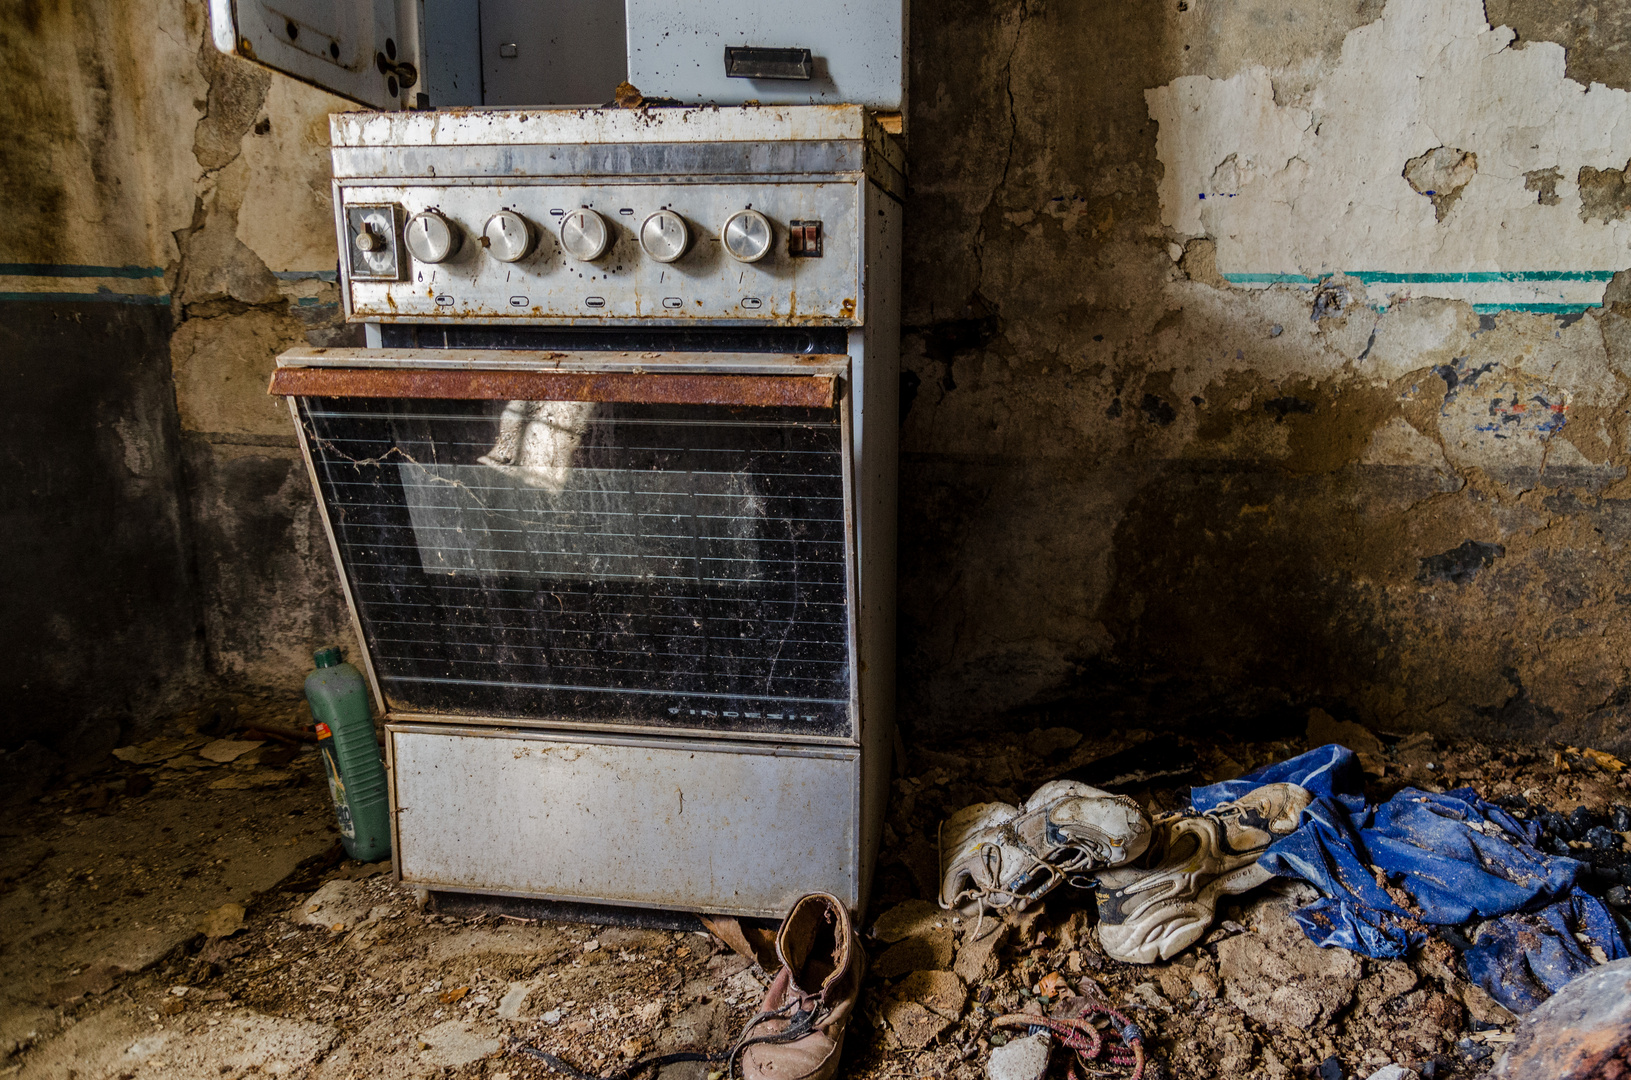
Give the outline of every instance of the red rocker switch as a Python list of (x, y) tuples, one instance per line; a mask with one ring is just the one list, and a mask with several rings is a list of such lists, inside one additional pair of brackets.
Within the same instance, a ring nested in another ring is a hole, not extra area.
[(823, 253), (822, 221), (816, 220), (794, 220), (789, 222), (789, 255), (793, 257), (821, 257)]

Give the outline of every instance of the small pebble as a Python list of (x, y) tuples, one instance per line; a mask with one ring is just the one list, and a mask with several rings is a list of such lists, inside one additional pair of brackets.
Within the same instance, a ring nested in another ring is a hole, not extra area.
[(1593, 848), (1604, 851), (1610, 851), (1618, 849), (1620, 842), (1619, 836), (1614, 832), (1601, 825), (1592, 828), (1588, 831), (1585, 838)]

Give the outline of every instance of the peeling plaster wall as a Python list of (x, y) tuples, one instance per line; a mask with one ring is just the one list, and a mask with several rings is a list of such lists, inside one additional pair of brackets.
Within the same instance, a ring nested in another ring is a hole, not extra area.
[(1623, 63), (1628, 21), (1609, 6), (1491, 1), (1492, 24), (1478, 0), (1294, 1), (1089, 5), (1023, 0), (914, 11), (905, 424), (902, 469), (902, 713), (923, 733), (989, 722), (1296, 724), (1313, 703), (1386, 730), (1452, 729), (1523, 738), (1570, 738), (1630, 750), (1628, 648), (1627, 321), (1628, 220), (1618, 198), (1631, 151), (1631, 110)]
[[(1186, 0), (1144, 5), (952, 0), (914, 10), (901, 511), (901, 707), (919, 736), (995, 723), (1254, 725), (1295, 721), (1309, 704), (1389, 730), (1455, 729), (1629, 749), (1625, 614), (1631, 603), (1631, 490), (1626, 481), (1631, 282), (1618, 277), (1631, 236), (1631, 20), (1605, 0), (1341, 0)], [(262, 393), (274, 354), (291, 343), (347, 340), (336, 309), (324, 115), (343, 103), (212, 53), (198, 2), (1, 0), (0, 49), (19, 90), (0, 102), (14, 146), (0, 184), (15, 219), (2, 236), (1, 291), (42, 294), (40, 319), (154, 320), (146, 344), (108, 345), (105, 357), (57, 366), (83, 401), (104, 401), (135, 460), (164, 463), (146, 482), (152, 546), (173, 543), (178, 596), (147, 631), (165, 641), (125, 667), (193, 666), (238, 685), (292, 687), (312, 645), (347, 636), (332, 570), (285, 414)], [(139, 394), (104, 376), (110, 363), (123, 377), (174, 389), (168, 408), (118, 411)], [(105, 456), (83, 467), (121, 493), (135, 484)], [(41, 556), (43, 593), (70, 565)]]

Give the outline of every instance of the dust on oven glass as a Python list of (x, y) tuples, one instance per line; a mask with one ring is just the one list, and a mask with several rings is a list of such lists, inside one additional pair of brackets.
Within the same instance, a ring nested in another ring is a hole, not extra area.
[[(844, 330), (823, 328), (592, 329), (383, 326), (374, 357), (399, 357), (394, 367), (280, 369), (279, 377), (302, 378), (291, 400), (383, 708), (393, 718), (850, 743), (857, 737), (851, 467)], [(479, 358), (456, 367), (438, 366), (436, 349)], [(503, 359), (507, 366), (473, 367), (483, 355)]]

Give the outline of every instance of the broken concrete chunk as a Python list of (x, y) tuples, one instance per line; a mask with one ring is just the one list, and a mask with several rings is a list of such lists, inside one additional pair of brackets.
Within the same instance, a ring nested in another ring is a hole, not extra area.
[(419, 1058), (422, 1063), (447, 1068), (465, 1065), (498, 1052), (501, 1045), (499, 1040), (459, 1020), (448, 1020), (420, 1034), (419, 1041), (425, 1047)]
[(373, 905), (363, 884), (341, 879), (328, 881), (315, 893), (291, 912), (291, 921), (301, 925), (319, 926), (332, 930), (353, 928), (367, 916)]
[(941, 929), (932, 929), (904, 938), (893, 945), (879, 957), (874, 967), (876, 975), (881, 978), (894, 978), (919, 970), (943, 970), (951, 967), (954, 953), (954, 930), (948, 925)]
[(979, 939), (974, 939), (970, 933), (963, 936), (957, 950), (954, 971), (966, 984), (973, 984), (995, 977), (1000, 966), (996, 951), (1008, 937), (1009, 929), (1007, 925), (987, 920)]
[(106, 1074), (137, 1080), (174, 1080), (181, 1077), (243, 1076), (248, 1073), (277, 1077), (302, 1076), (328, 1053), (339, 1037), (338, 1029), (320, 1023), (242, 1013), (192, 1031), (163, 1032), (131, 1043), (118, 1060), (119, 1068)]
[(913, 899), (905, 901), (879, 916), (872, 929), (872, 936), (887, 943), (894, 943), (908, 936), (938, 929), (950, 924), (950, 913), (927, 901)]
[[(716, 1000), (692, 1005), (676, 1015), (658, 1035), (656, 1049), (661, 1053), (668, 1053), (684, 1047), (707, 1047), (724, 1045), (735, 1036), (730, 1009), (722, 1002)], [(544, 1019), (550, 1023), (549, 1016), (546, 1012)]]
[(1192, 991), (1191, 973), (1186, 969), (1175, 966), (1157, 971), (1156, 980), (1164, 996), (1170, 1001), (1181, 1002), (1189, 998)]
[(114, 749), (111, 753), (119, 760), (138, 765), (154, 764), (172, 759), (211, 742), (207, 737), (190, 737), (185, 739), (156, 738), (143, 743)]
[(1359, 958), (1343, 949), (1322, 949), (1308, 941), (1299, 926), (1290, 919), (1284, 900), (1276, 900), (1259, 906), (1257, 933), (1234, 936), (1217, 945), (1219, 973), (1223, 980), (1226, 999), (1259, 1023), (1281, 1030), (1309, 1030), (1330, 1019), (1350, 1002), (1363, 971)]
[(207, 937), (212, 939), (227, 937), (241, 930), (244, 924), (246, 909), (242, 904), (228, 903), (212, 910), (205, 914), (196, 925), (197, 929)]
[(1456, 989), (1463, 1004), (1472, 1018), (1480, 1023), (1507, 1026), (1515, 1025), (1519, 1022), (1517, 1016), (1497, 1001), (1481, 987), (1476, 984), (1457, 980)]
[(1335, 743), (1359, 754), (1385, 756), (1386, 750), (1380, 739), (1361, 724), (1337, 720), (1321, 708), (1309, 709), (1306, 739), (1310, 746), (1320, 746)]
[(918, 971), (909, 975), (898, 984), (892, 996), (902, 1000), (918, 1002), (933, 1012), (954, 1020), (960, 1017), (967, 1001), (967, 990), (962, 980), (955, 973), (942, 971)]
[(1039, 1080), (1046, 1073), (1051, 1049), (1051, 1038), (1045, 1034), (1038, 1034), (1013, 1040), (991, 1052), (986, 1071), (987, 1080)]
[(199, 756), (207, 760), (219, 763), (228, 763), (236, 760), (245, 754), (264, 745), (264, 741), (251, 741), (224, 739), (218, 739), (204, 745), (199, 751)]
[(911, 1049), (922, 1049), (952, 1025), (953, 1021), (930, 1011), (916, 1001), (902, 1001), (897, 999), (885, 1004), (882, 1013), (892, 1033), (901, 1046)]
[(1366, 1080), (1420, 1080), (1420, 1076), (1416, 1071), (1397, 1064), (1389, 1064), (1371, 1074)]
[(1130, 996), (1153, 1008), (1164, 1009), (1170, 1009), (1171, 1004), (1162, 993), (1160, 989), (1154, 982), (1146, 981), (1138, 984), (1130, 991)]

